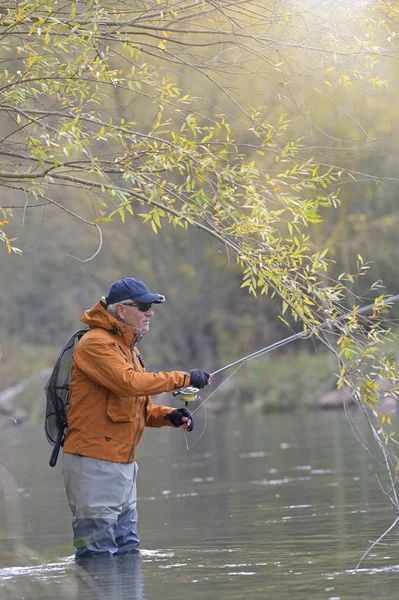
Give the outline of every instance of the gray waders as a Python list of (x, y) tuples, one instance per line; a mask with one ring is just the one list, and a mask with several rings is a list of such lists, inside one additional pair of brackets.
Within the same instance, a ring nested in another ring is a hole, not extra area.
[(63, 468), (65, 488), (68, 500), (73, 516), (74, 545), (76, 558), (93, 555), (110, 555), (139, 552), (140, 539), (137, 532), (136, 487), (137, 469), (137, 462), (127, 464), (107, 461), (68, 453), (64, 453)]

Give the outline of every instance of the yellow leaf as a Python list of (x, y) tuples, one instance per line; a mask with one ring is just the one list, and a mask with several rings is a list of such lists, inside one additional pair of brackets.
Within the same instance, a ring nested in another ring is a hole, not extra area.
[(265, 144), (270, 140), (272, 133), (272, 128), (270, 128), (268, 133), (264, 139), (263, 143)]
[(280, 315), (278, 315), (278, 317), (283, 323), (289, 327), (289, 323)]

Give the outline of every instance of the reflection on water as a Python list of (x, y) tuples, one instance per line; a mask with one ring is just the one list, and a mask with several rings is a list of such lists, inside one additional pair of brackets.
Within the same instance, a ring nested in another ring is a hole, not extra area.
[(49, 449), (39, 428), (3, 429), (2, 444), (3, 459), (2, 492), (0, 499), (0, 597), (6, 600), (25, 597), (34, 600), (59, 597), (63, 599), (151, 600), (161, 598), (200, 600), (217, 597), (240, 600), (244, 597), (275, 600), (295, 599), (338, 600), (396, 598), (399, 561), (396, 532), (385, 542), (395, 545), (375, 547), (357, 572), (353, 569), (366, 549), (391, 523), (395, 516), (375, 481), (375, 464), (354, 438), (343, 414), (316, 413), (267, 417), (233, 413), (209, 417), (207, 429), (193, 449), (187, 450), (183, 434), (169, 429), (147, 431), (139, 452), (140, 474), (138, 484), (140, 533), (144, 549), (140, 556), (128, 556), (76, 565), (72, 557), (70, 515), (63, 489), (61, 470), (48, 468)]
[(59, 591), (63, 592), (62, 598), (83, 598), (87, 600), (96, 599), (129, 600), (143, 600), (142, 555), (127, 555), (108, 559), (97, 558), (86, 560), (76, 564), (73, 558), (69, 557), (58, 562), (52, 562), (24, 567), (14, 567), (2, 569), (1, 574), (5, 598), (51, 598), (58, 597)]
[(79, 583), (78, 597), (88, 599), (86, 600), (100, 598), (116, 600), (143, 600), (142, 557), (135, 555), (128, 555), (115, 557), (111, 559), (100, 559), (102, 558), (88, 559), (79, 563), (80, 568), (77, 574), (77, 579)]

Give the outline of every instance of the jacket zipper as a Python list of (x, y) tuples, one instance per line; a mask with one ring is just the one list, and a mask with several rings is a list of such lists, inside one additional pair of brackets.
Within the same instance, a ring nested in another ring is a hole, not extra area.
[[(133, 438), (133, 442), (128, 456), (127, 463), (130, 463), (130, 460), (133, 453), (135, 449), (135, 443), (138, 433), (140, 429), (141, 421), (141, 410), (145, 399), (143, 399), (140, 404), (139, 407), (138, 424)], [(131, 347), (131, 352), (133, 367), (136, 372), (137, 370), (134, 358), (134, 354), (133, 350), (134, 346), (133, 344)]]
[(125, 358), (126, 362), (130, 362), (128, 360), (128, 356), (127, 353), (126, 353), (121, 345), (119, 345), (119, 348), (123, 354)]

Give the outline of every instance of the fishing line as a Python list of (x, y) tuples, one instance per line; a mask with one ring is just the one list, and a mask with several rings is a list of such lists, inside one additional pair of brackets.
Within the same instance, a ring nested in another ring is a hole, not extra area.
[[(233, 372), (224, 380), (219, 385), (203, 402), (199, 396), (199, 398), (201, 401), (200, 405), (194, 410), (190, 412), (193, 415), (202, 407), (206, 404), (215, 393), (220, 390), (220, 389), (246, 362), (241, 362)], [(205, 418), (203, 430), (200, 435), (194, 443), (190, 447), (188, 444), (187, 435), (185, 431), (184, 432), (185, 439), (186, 443), (186, 449), (188, 450), (192, 448), (199, 441), (203, 435), (206, 429), (207, 423), (207, 411), (205, 406), (204, 413)]]
[[(301, 332), (290, 337), (275, 343), (244, 358), (238, 360), (210, 374), (210, 378), (230, 368), (235, 365), (238, 365), (231, 374), (216, 387), (206, 399), (202, 401), (200, 397), (201, 402), (199, 406), (190, 413), (193, 415), (202, 407), (227, 383), (229, 379), (235, 375), (238, 370), (252, 358), (260, 354), (265, 354), (278, 347), (280, 347), (290, 342), (294, 338), (301, 337), (305, 339), (311, 337), (313, 331), (309, 330), (308, 332)], [(187, 450), (191, 449), (199, 440), (203, 435), (206, 429), (207, 421), (206, 419), (207, 415), (206, 406), (204, 411), (205, 421), (203, 430), (195, 442), (189, 447), (186, 433), (184, 431)]]
[[(217, 375), (232, 367), (237, 365), (237, 368), (191, 413), (194, 414), (211, 399), (214, 394), (232, 377), (243, 364), (256, 357), (267, 353), (273, 350), (281, 347), (297, 339), (308, 339), (312, 337), (314, 333), (327, 327), (331, 327), (335, 324), (343, 321), (352, 315), (358, 315), (380, 306), (372, 303), (349, 312), (343, 311), (339, 317), (329, 319), (315, 326), (313, 329), (309, 328), (274, 343), (251, 354), (237, 360), (211, 373), (210, 377)], [(198, 399), (198, 388), (188, 387), (179, 389), (173, 392), (173, 396), (181, 395), (181, 399), (188, 405), (188, 402)], [(399, 301), (399, 294), (381, 301), (382, 306), (389, 303)], [(188, 444), (186, 434), (185, 435), (186, 445), (187, 449), (192, 448), (199, 440), (205, 432), (207, 422), (205, 421), (204, 428), (197, 440), (190, 447)], [(206, 418), (206, 409), (204, 412)]]
[[(251, 354), (241, 358), (211, 373), (210, 376), (212, 377), (234, 366), (248, 361), (258, 356), (262, 355), (287, 344), (299, 338), (308, 339), (312, 337), (314, 333), (329, 327), (330, 328), (351, 316), (356, 316), (377, 307), (381, 306), (374, 303), (367, 305), (348, 312), (343, 312), (340, 316), (329, 319), (311, 328), (306, 329), (274, 343)], [(173, 392), (173, 396), (181, 395), (181, 399), (187, 403), (196, 399), (199, 389), (194, 387), (190, 386), (185, 388), (181, 388)], [(386, 305), (389, 303), (399, 300), (399, 294), (381, 301), (381, 305)]]

